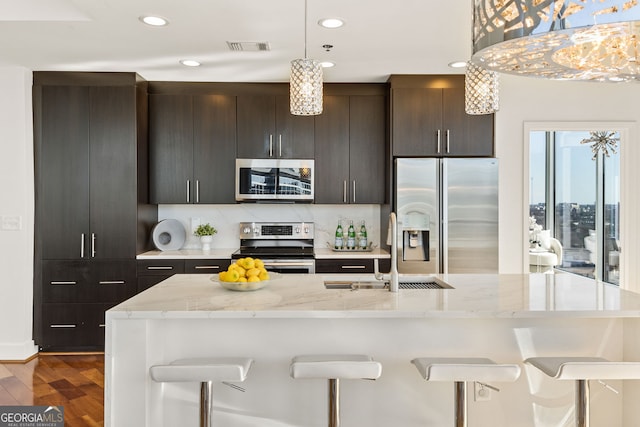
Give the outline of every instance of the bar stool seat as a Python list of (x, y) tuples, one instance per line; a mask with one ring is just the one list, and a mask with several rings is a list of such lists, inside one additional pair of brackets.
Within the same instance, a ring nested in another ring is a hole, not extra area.
[(589, 414), (589, 385), (588, 380), (594, 379), (601, 380), (613, 380), (640, 379), (640, 362), (618, 362), (599, 357), (531, 357), (523, 362), (535, 367), (550, 377), (560, 380), (576, 380), (575, 402), (576, 408), (576, 427), (588, 427), (590, 423)]
[(475, 358), (447, 357), (444, 358), (416, 358), (411, 361), (416, 367), (422, 377), (428, 381), (451, 381), (455, 383), (454, 398), (454, 408), (455, 414), (454, 421), (456, 427), (467, 427), (467, 390), (466, 381), (483, 382), (515, 382), (520, 375), (521, 369), (518, 364), (498, 364), (487, 358)]
[(290, 365), (290, 376), (295, 379), (327, 379), (329, 387), (329, 406), (328, 427), (339, 427), (340, 423), (339, 396), (339, 379), (368, 379), (373, 380), (380, 377), (382, 370), (382, 365), (369, 356), (356, 354), (342, 354), (340, 355), (301, 355), (293, 358)]
[[(176, 360), (166, 365), (155, 365), (150, 367), (150, 377), (157, 382), (201, 382), (200, 397), (200, 427), (211, 427), (212, 395), (213, 382), (243, 382), (246, 378), (253, 361), (249, 358), (215, 357), (217, 358), (189, 358)], [(240, 387), (228, 384), (242, 391)]]

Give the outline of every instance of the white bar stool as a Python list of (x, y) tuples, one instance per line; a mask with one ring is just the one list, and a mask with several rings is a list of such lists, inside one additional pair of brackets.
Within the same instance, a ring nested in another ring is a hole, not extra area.
[(537, 368), (550, 377), (561, 380), (576, 380), (575, 399), (576, 427), (589, 427), (590, 423), (589, 416), (589, 379), (606, 380), (640, 379), (640, 362), (615, 362), (599, 357), (532, 357), (523, 361)]
[(212, 399), (213, 382), (220, 382), (244, 392), (241, 387), (226, 382), (240, 382), (244, 381), (253, 362), (251, 358), (234, 358), (218, 357), (216, 358), (196, 358), (176, 360), (167, 365), (155, 365), (150, 368), (150, 377), (157, 382), (200, 382), (200, 427), (212, 427), (211, 414), (213, 408)]
[(466, 382), (470, 381), (482, 383), (487, 382), (512, 382), (517, 380), (522, 369), (516, 364), (497, 364), (488, 358), (450, 358), (416, 358), (411, 361), (416, 367), (423, 378), (428, 381), (450, 381), (454, 382), (455, 427), (467, 427), (467, 391)]
[(307, 355), (297, 356), (292, 359), (290, 367), (290, 374), (292, 378), (297, 379), (305, 378), (310, 379), (328, 379), (329, 393), (328, 397), (329, 403), (328, 407), (329, 413), (328, 418), (328, 427), (339, 427), (340, 423), (339, 394), (339, 379), (368, 379), (373, 380), (379, 378), (382, 371), (382, 367), (380, 363), (373, 360), (372, 357), (365, 355), (350, 355)]

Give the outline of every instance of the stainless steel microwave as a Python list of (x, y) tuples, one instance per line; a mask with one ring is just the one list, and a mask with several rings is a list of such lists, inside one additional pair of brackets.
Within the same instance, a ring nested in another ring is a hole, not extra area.
[(304, 159), (236, 159), (235, 196), (237, 201), (279, 201), (312, 202), (314, 198), (314, 160)]

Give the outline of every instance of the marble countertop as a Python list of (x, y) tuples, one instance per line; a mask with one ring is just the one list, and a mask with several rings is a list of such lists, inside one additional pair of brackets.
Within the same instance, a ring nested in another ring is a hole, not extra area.
[[(165, 251), (155, 250), (150, 251), (137, 255), (138, 260), (176, 259), (229, 259), (238, 248), (213, 248), (207, 252), (200, 249), (186, 249)], [(383, 249), (376, 248), (369, 252), (351, 251), (343, 251), (337, 252), (327, 248), (314, 248), (315, 259), (344, 259), (363, 258), (367, 259), (376, 258), (390, 258), (389, 252)]]
[(107, 318), (144, 318), (148, 319), (175, 318), (469, 318), (612, 317), (640, 317), (640, 294), (624, 291), (615, 286), (570, 274), (476, 275), (439, 275), (435, 276), (451, 285), (454, 289), (432, 290), (401, 290), (397, 293), (379, 289), (348, 290), (325, 289), (323, 280), (351, 278), (363, 280), (373, 279), (371, 275), (283, 275), (260, 290), (248, 292), (236, 292), (225, 289), (211, 279), (216, 276), (197, 274), (177, 274), (107, 311)]

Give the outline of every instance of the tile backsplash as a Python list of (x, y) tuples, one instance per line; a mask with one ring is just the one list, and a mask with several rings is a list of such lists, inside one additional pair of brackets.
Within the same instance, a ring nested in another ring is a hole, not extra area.
[(187, 240), (183, 249), (195, 249), (200, 247), (199, 241), (193, 234), (193, 230), (201, 223), (209, 223), (216, 228), (218, 232), (214, 237), (212, 244), (212, 248), (235, 248), (239, 246), (239, 222), (313, 222), (315, 227), (315, 246), (325, 248), (328, 242), (333, 242), (338, 220), (342, 220), (343, 227), (348, 226), (348, 221), (352, 220), (357, 227), (363, 219), (366, 224), (369, 241), (376, 247), (380, 247), (380, 205), (331, 205), (309, 204), (271, 204), (247, 203), (228, 205), (158, 205), (158, 220), (169, 219), (176, 219), (182, 222), (187, 232)]

